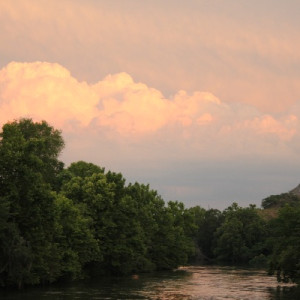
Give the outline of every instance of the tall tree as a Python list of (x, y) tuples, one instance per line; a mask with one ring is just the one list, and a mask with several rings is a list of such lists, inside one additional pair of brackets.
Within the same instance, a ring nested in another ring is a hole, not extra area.
[(214, 253), (215, 241), (214, 236), (216, 231), (223, 222), (224, 216), (219, 210), (215, 209), (210, 209), (206, 210), (198, 206), (189, 209), (192, 214), (193, 214), (195, 223), (197, 227), (197, 230), (195, 234), (195, 241), (200, 251), (199, 251), (198, 255), (198, 259), (204, 261), (209, 261), (214, 259)]
[(216, 242), (215, 253), (216, 257), (220, 260), (228, 263), (232, 263), (236, 264), (247, 263), (256, 256), (262, 253), (264, 246), (264, 240), (266, 236), (266, 224), (257, 212), (255, 205), (251, 205), (246, 208), (242, 208), (237, 205), (237, 203), (234, 203), (223, 212), (225, 217), (224, 221), (217, 230), (215, 236), (217, 240)]
[(270, 221), (271, 236), (268, 240), (268, 244), (270, 244), (272, 248), (272, 253), (270, 256), (269, 272), (272, 274), (276, 273), (278, 281), (282, 281), (286, 282), (290, 281), (300, 283), (300, 207), (294, 207), (287, 205), (280, 209), (278, 218), (276, 218)]
[[(35, 123), (29, 119), (22, 119), (4, 125), (0, 137), (0, 203), (7, 208), (5, 231), (0, 236), (3, 249), (7, 263), (0, 266), (0, 275), (2, 280), (20, 286), (24, 283), (36, 283), (55, 280), (59, 271), (53, 268), (52, 261), (56, 254), (55, 245), (51, 243), (54, 230), (54, 206), (53, 202), (55, 198), (52, 192), (52, 188), (55, 184), (56, 176), (64, 165), (58, 160), (58, 156), (64, 145), (60, 132), (43, 121)], [(9, 253), (5, 247), (11, 247)]]
[(67, 198), (62, 195), (57, 195), (54, 203), (55, 205), (55, 242), (58, 248), (59, 256), (58, 261), (61, 270), (60, 277), (67, 279), (76, 279), (84, 277), (84, 269), (87, 264), (93, 261), (101, 260), (100, 249), (91, 225), (92, 223), (92, 219), (84, 215), (81, 205), (75, 204), (72, 200)]

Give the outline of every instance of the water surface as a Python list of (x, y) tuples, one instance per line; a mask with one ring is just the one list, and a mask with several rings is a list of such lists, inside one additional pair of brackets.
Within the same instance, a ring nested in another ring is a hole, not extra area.
[(40, 288), (29, 288), (22, 291), (0, 293), (0, 299), (11, 300), (30, 300), (34, 299), (51, 300), (61, 299), (65, 300), (76, 299), (149, 299), (162, 300), (166, 299), (175, 300), (195, 299), (212, 300), (235, 299), (251, 300), (258, 299), (292, 300), (300, 299), (300, 289), (296, 286), (277, 283), (276, 278), (267, 275), (265, 271), (244, 269), (237, 268), (212, 266), (206, 267), (191, 266), (189, 267), (183, 267), (171, 272), (164, 272), (119, 278), (100, 278), (92, 280)]

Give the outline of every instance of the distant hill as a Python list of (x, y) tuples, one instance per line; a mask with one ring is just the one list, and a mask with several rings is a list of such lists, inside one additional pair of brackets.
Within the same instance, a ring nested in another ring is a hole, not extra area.
[(270, 219), (276, 217), (279, 209), (287, 204), (291, 206), (299, 206), (300, 204), (300, 184), (295, 188), (290, 191), (291, 192), (284, 193), (277, 195), (272, 195), (262, 200), (262, 204), (261, 205), (263, 209), (262, 214), (266, 219)]
[(296, 188), (292, 189), (289, 193), (290, 193), (296, 196), (300, 197), (300, 183)]

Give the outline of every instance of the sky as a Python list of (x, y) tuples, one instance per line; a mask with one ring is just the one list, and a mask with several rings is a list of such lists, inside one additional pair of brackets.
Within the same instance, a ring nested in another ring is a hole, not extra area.
[(241, 206), (260, 205), (262, 200), (270, 195), (287, 192), (300, 184), (300, 0), (188, 0), (141, 1), (137, 0), (0, 0), (0, 125), (26, 116), (36, 121), (45, 120), (52, 126), (62, 131), (66, 146), (60, 158), (68, 165), (72, 162), (84, 160), (123, 174), (127, 182), (149, 184), (166, 201), (181, 201), (188, 207), (199, 205), (205, 208), (223, 209), (236, 202)]

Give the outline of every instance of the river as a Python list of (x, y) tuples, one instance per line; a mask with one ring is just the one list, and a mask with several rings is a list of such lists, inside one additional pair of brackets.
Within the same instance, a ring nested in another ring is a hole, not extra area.
[(259, 299), (292, 300), (300, 299), (300, 289), (295, 286), (287, 284), (278, 284), (275, 277), (267, 276), (265, 271), (257, 270), (253, 270), (229, 267), (209, 266), (210, 267), (191, 266), (187, 267), (183, 267), (171, 272), (161, 272), (149, 274), (134, 275), (129, 277), (115, 278), (100, 278), (92, 280), (76, 282), (69, 284), (58, 285), (58, 284), (46, 287), (30, 288), (20, 291), (0, 292), (0, 299), (11, 300), (55, 300), (60, 299), (64, 300), (77, 299), (87, 300), (88, 299), (138, 299), (175, 300), (199, 299), (208, 300), (239, 299), (248, 300)]

